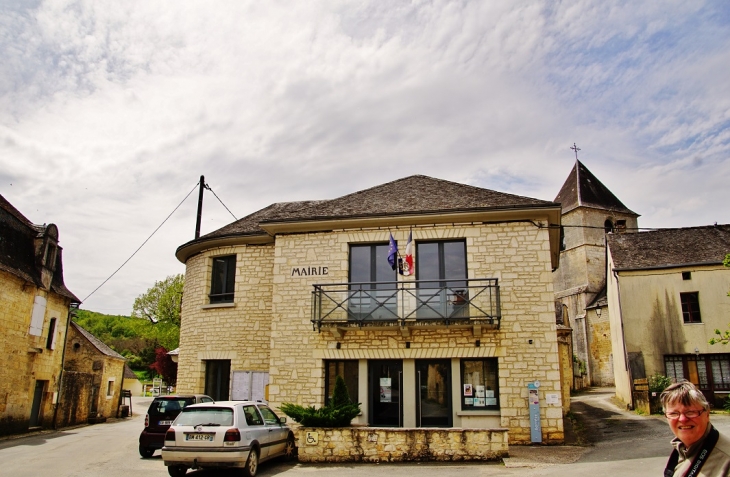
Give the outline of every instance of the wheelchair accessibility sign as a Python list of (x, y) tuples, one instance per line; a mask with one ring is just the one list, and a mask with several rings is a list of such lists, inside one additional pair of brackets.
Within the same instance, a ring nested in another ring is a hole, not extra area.
[(306, 434), (305, 438), (307, 446), (308, 445), (317, 445), (318, 443), (318, 433), (316, 432), (307, 431)]

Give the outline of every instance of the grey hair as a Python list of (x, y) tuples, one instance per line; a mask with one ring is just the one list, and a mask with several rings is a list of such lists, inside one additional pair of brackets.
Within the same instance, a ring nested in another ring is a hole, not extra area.
[(695, 405), (699, 405), (708, 412), (710, 409), (710, 405), (704, 395), (696, 387), (693, 383), (683, 380), (668, 386), (661, 394), (660, 398), (662, 407), (666, 412), (668, 405), (677, 403), (689, 407)]

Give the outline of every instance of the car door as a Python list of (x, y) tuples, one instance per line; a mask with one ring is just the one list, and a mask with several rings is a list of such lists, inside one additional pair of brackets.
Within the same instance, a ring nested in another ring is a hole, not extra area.
[(283, 454), (288, 434), (288, 427), (281, 424), (278, 416), (266, 405), (260, 404), (258, 407), (263, 417), (268, 436), (267, 445), (268, 450), (267, 454), (267, 458), (274, 457)]
[(256, 406), (252, 404), (242, 405), (246, 426), (244, 437), (247, 445), (254, 440), (259, 442), (260, 446), (260, 459), (265, 459), (268, 452), (269, 432), (265, 425), (263, 418)]

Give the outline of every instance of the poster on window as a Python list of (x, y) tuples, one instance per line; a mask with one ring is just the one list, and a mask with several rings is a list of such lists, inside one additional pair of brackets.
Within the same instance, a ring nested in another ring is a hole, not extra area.
[(464, 384), (464, 395), (465, 397), (469, 397), (473, 396), (473, 391), (472, 384)]
[(484, 398), (485, 396), (485, 386), (481, 385), (477, 385), (476, 388), (476, 397), (479, 398)]
[(391, 378), (380, 378), (380, 403), (387, 403), (392, 402), (391, 385)]
[(477, 397), (478, 398), (474, 398), (474, 406), (477, 407), (485, 407), (486, 405), (485, 398), (481, 398)]
[(465, 405), (473, 405), (474, 399), (475, 398), (465, 398), (464, 403), (465, 401)]

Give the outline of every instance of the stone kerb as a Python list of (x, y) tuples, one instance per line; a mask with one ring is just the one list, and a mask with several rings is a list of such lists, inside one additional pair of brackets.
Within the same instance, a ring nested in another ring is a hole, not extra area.
[(298, 436), (299, 461), (312, 463), (321, 462), (364, 462), (369, 463), (423, 461), (494, 461), (508, 456), (508, 430), (503, 428), (491, 429), (466, 429), (382, 428), (360, 427), (334, 428), (308, 428), (302, 427), (297, 430)]

